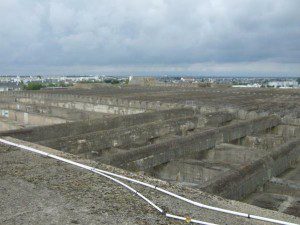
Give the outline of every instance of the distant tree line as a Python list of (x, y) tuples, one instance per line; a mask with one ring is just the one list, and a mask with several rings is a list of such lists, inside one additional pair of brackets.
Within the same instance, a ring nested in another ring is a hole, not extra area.
[(120, 80), (111, 78), (109, 78), (102, 81), (94, 80), (85, 80), (78, 82), (81, 83), (99, 83), (114, 84), (120, 84), (121, 82)]
[(63, 82), (54, 83), (50, 83), (34, 82), (30, 82), (26, 84), (25, 85), (22, 81), (21, 83), (22, 89), (25, 90), (39, 90), (43, 88), (50, 87), (67, 87), (68, 85)]

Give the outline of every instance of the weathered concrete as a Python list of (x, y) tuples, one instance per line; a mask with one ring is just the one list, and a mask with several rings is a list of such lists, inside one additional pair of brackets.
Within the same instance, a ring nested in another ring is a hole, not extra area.
[[(61, 94), (50, 92), (38, 92), (34, 91), (32, 92), (28, 91), (24, 92), (17, 91), (19, 92), (6, 92), (0, 93), (0, 97), (1, 101), (7, 101), (9, 98), (16, 102), (35, 102), (35, 104), (44, 104), (45, 100), (52, 102), (51, 104), (62, 107), (70, 107), (75, 108), (82, 109), (84, 104), (87, 103), (86, 105), (89, 106), (88, 111), (97, 111), (102, 110), (102, 112), (109, 113), (125, 114), (142, 112), (152, 110), (165, 110), (175, 108), (183, 107), (184, 104), (169, 103), (165, 103), (157, 101), (154, 102), (152, 101), (124, 100), (120, 98), (110, 97), (104, 97), (92, 95), (87, 96), (85, 95), (71, 94), (65, 93)], [(121, 90), (117, 89), (114, 94)], [(111, 88), (107, 89), (111, 91)], [(78, 92), (78, 90), (75, 91)]]
[(198, 122), (198, 117), (188, 117), (186, 118), (177, 118), (168, 120), (160, 121), (153, 122), (144, 124), (100, 131), (56, 139), (47, 140), (39, 142), (40, 144), (57, 149), (68, 152), (77, 153), (88, 153), (93, 151), (98, 153), (99, 157), (102, 153), (101, 149), (102, 150), (109, 148), (115, 147), (120, 148), (125, 148), (132, 147), (140, 145), (144, 145), (153, 139), (165, 136), (169, 134), (176, 134), (181, 135), (187, 131), (195, 129)]
[(185, 135), (190, 131), (195, 129), (198, 127), (204, 127), (209, 125), (214, 126), (218, 126), (233, 120), (232, 114), (226, 113), (210, 113), (210, 114), (182, 117), (164, 120), (160, 120), (149, 123), (145, 123), (142, 121), (138, 125), (122, 127), (118, 128), (75, 135), (72, 136), (45, 140), (39, 142), (40, 144), (65, 151), (76, 153), (86, 153), (93, 152), (100, 156), (103, 150), (114, 147), (123, 148), (131, 148), (149, 144), (159, 138), (169, 135)]
[(273, 132), (283, 137), (285, 141), (291, 138), (300, 137), (300, 126), (290, 125), (280, 125), (275, 128)]
[[(300, 92), (295, 90), (248, 89), (179, 87), (147, 87), (111, 86), (107, 85), (97, 89), (63, 90), (28, 91), (0, 93), (0, 109), (7, 109), (25, 113), (54, 117), (59, 117), (68, 121), (86, 119), (90, 120), (33, 128), (27, 128), (18, 131), (2, 132), (0, 135), (9, 135), (31, 141), (47, 144), (59, 149), (61, 147), (66, 150), (91, 159), (101, 159), (104, 163), (114, 159), (114, 165), (149, 172), (153, 169), (157, 176), (170, 181), (193, 186), (193, 188), (205, 188), (209, 186), (212, 193), (239, 199), (245, 197), (265, 184), (263, 192), (265, 193), (268, 182), (272, 177), (282, 173), (292, 175), (288, 178), (279, 177), (289, 184), (297, 184), (297, 175), (289, 172), (292, 168), (292, 164), (298, 156), (295, 152), (299, 143), (294, 146), (288, 142), (293, 138), (299, 138)], [(284, 195), (283, 200), (276, 209), (291, 214), (298, 209), (288, 192), (293, 193), (290, 188), (280, 194), (274, 183), (273, 190), (277, 189), (278, 193), (268, 193), (272, 195)], [(115, 118), (104, 118), (98, 119), (99, 112), (107, 112), (108, 116), (122, 115)], [(279, 154), (277, 149), (295, 149), (283, 151)], [(124, 115), (137, 112), (149, 112), (132, 115)], [(222, 188), (220, 192), (218, 187)]]
[(208, 150), (208, 151), (203, 158), (208, 161), (219, 163), (225, 163), (231, 165), (237, 164), (238, 165), (242, 165), (246, 163), (248, 163), (252, 161), (257, 160), (267, 154), (267, 152), (263, 150), (254, 149), (248, 148), (241, 146), (224, 143), (223, 144), (217, 145), (214, 149)]
[(11, 121), (4, 118), (0, 118), (0, 132), (10, 130), (22, 129), (23, 127), (22, 125), (14, 121)]
[(300, 165), (298, 161), (294, 164), (278, 176), (280, 177), (273, 177), (254, 193), (245, 199), (245, 202), (261, 207), (275, 210), (297, 216), (300, 216), (299, 211), (300, 213)]
[(300, 126), (300, 118), (296, 118), (292, 116), (288, 115), (284, 117), (283, 118), (283, 123), (289, 125), (291, 125)]
[(18, 98), (17, 101), (18, 102), (25, 104), (34, 104), (47, 105), (57, 107), (65, 108), (69, 109), (82, 110), (94, 112), (98, 112), (108, 114), (113, 114), (126, 115), (140, 113), (145, 112), (145, 110), (143, 109), (139, 109), (128, 107), (114, 106), (96, 103), (85, 102), (79, 101), (63, 101), (47, 99), (42, 99), (22, 98)]
[(50, 106), (46, 105), (26, 104), (19, 103), (13, 102), (5, 103), (1, 102), (0, 105), (0, 109), (8, 109), (15, 110), (23, 112), (31, 113), (40, 114), (53, 117), (57, 117), (65, 119), (69, 121), (74, 121), (90, 119), (101, 118), (111, 116), (110, 114), (106, 114), (97, 112), (93, 112), (82, 110), (71, 109), (59, 107)]
[(239, 144), (252, 148), (257, 148), (266, 150), (271, 151), (273, 151), (274, 148), (279, 146), (286, 142), (283, 136), (268, 134), (264, 135), (263, 133), (262, 135), (256, 136), (246, 136), (246, 137), (239, 140)]
[(294, 139), (277, 148), (269, 154), (262, 158), (245, 165), (241, 166), (239, 170), (235, 171), (229, 171), (223, 174), (222, 177), (219, 177), (208, 182), (205, 186), (199, 187), (203, 190), (208, 192), (217, 194), (227, 198), (236, 199), (240, 199), (255, 191), (258, 187), (263, 185), (266, 182), (272, 177), (276, 176), (282, 173), (293, 165), (297, 160), (299, 156), (300, 152), (300, 139)]
[(14, 131), (4, 132), (0, 133), (0, 135), (5, 136), (10, 136), (25, 140), (36, 142), (37, 141), (41, 141), (47, 139), (51, 139), (70, 136), (93, 132), (101, 130), (113, 129), (114, 128), (132, 126), (139, 124), (143, 122), (145, 123), (154, 121), (172, 119), (170, 118), (193, 116), (195, 110), (187, 108), (185, 109), (176, 109), (168, 110), (157, 112), (150, 112), (141, 114), (129, 115), (125, 115), (121, 117), (116, 117), (104, 119), (97, 119), (84, 121), (74, 122), (62, 124), (40, 127), (25, 129), (18, 131)]
[(222, 177), (226, 176), (226, 171), (237, 171), (246, 164), (248, 164), (257, 160), (258, 160), (269, 153), (261, 149), (252, 149), (242, 146), (238, 145), (226, 144), (223, 143), (201, 154), (188, 156), (188, 159), (174, 160), (168, 163), (158, 166), (151, 170), (152, 175), (161, 179), (172, 181), (176, 181), (182, 183), (186, 185), (197, 187), (205, 186), (207, 182), (215, 178), (218, 179)]
[(216, 163), (209, 163), (198, 160), (186, 159), (181, 160), (174, 160), (170, 162), (156, 167), (152, 170), (151, 175), (158, 178), (169, 181), (175, 181), (185, 185), (194, 186), (205, 183), (206, 182), (217, 176), (221, 173), (230, 169)]
[(37, 125), (41, 126), (43, 125), (58, 124), (65, 123), (67, 122), (65, 119), (56, 117), (52, 117), (38, 114), (25, 112), (15, 110), (5, 109), (0, 109), (1, 113), (0, 115), (2, 118), (6, 118), (12, 121), (15, 121), (21, 124), (26, 125)]
[(274, 210), (292, 215), (300, 217), (300, 198), (294, 198), (289, 196), (276, 194), (266, 193), (254, 193), (256, 194), (252, 195), (251, 199), (247, 201), (250, 204), (258, 206), (264, 208), (266, 208)]
[(225, 112), (217, 112), (203, 113), (202, 115), (201, 111), (199, 111), (202, 116), (199, 119), (198, 127), (208, 126), (213, 127), (223, 126), (234, 120), (236, 117), (233, 113)]
[(295, 181), (279, 178), (273, 177), (265, 184), (263, 188), (265, 192), (277, 194), (293, 196), (298, 197), (300, 198), (300, 185), (299, 181)]
[(129, 151), (124, 154), (120, 153), (107, 158), (102, 159), (103, 162), (135, 170), (146, 170), (152, 167), (168, 162), (173, 159), (177, 159), (192, 153), (199, 152), (215, 147), (216, 144), (223, 142), (227, 143), (231, 141), (259, 131), (268, 129), (280, 124), (280, 119), (274, 116), (270, 116), (250, 121), (247, 121), (202, 132), (195, 132), (189, 136), (173, 139), (160, 143), (134, 149)]
[[(39, 156), (13, 148), (0, 145), (0, 172), (1, 176), (0, 183), (0, 207), (1, 211), (0, 218), (0, 224), (162, 224), (178, 224), (177, 221), (167, 219), (148, 206), (145, 202), (123, 188), (102, 177), (94, 175), (84, 170), (58, 162), (52, 159)], [(243, 203), (224, 199), (210, 195), (194, 189), (173, 185), (152, 178), (131, 173), (101, 164), (99, 168), (154, 184), (173, 192), (178, 193), (201, 203), (224, 208), (296, 223), (300, 223), (300, 219), (292, 216), (260, 208)], [(172, 198), (149, 189), (141, 188), (131, 184), (135, 188), (169, 212), (176, 213), (183, 216), (187, 214), (194, 218), (218, 224), (259, 225), (268, 225), (248, 218), (240, 218), (199, 208), (183, 203)], [(88, 160), (27, 142), (30, 146), (39, 148), (45, 151), (59, 155), (95, 167), (96, 162)]]

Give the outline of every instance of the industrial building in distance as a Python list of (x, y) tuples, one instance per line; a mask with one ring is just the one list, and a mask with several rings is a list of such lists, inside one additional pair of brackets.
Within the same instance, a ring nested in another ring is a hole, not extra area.
[[(162, 208), (164, 212), (182, 216), (187, 222), (171, 219), (159, 213), (144, 200), (116, 183), (104, 177), (48, 157), (43, 157), (18, 147), (1, 142), (0, 147), (0, 224), (182, 224), (197, 219), (213, 224), (275, 224), (254, 219), (249, 215), (254, 215), (281, 221), (292, 224), (300, 224), (300, 88), (255, 88), (232, 87), (224, 83), (214, 82), (195, 82), (188, 79), (180, 82), (158, 81), (153, 78), (131, 78), (127, 81), (114, 84), (97, 82), (79, 82), (75, 85), (59, 89), (23, 90), (9, 90), (0, 92), (0, 139), (18, 145), (25, 146), (90, 166), (148, 183), (202, 204), (248, 214), (249, 218), (197, 207), (155, 190), (126, 181), (125, 183), (141, 193)], [(294, 82), (286, 84), (297, 86)]]

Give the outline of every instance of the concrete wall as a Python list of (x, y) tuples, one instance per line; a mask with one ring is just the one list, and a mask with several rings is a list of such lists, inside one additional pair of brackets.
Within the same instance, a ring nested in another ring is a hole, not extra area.
[(112, 129), (120, 127), (124, 127), (133, 126), (138, 124), (156, 121), (161, 120), (167, 120), (172, 118), (193, 116), (195, 112), (191, 109), (185, 108), (187, 109), (176, 109), (168, 110), (157, 112), (149, 112), (140, 114), (120, 116), (118, 117), (103, 119), (98, 119), (60, 124), (41, 127), (29, 128), (24, 129), (19, 131), (1, 132), (0, 135), (3, 136), (11, 136), (20, 139), (34, 142), (39, 141), (76, 135), (103, 130)]
[(263, 156), (266, 152), (265, 150), (259, 149), (253, 150), (255, 149), (250, 149), (246, 147), (238, 145), (234, 145), (225, 143), (223, 143), (208, 151), (202, 159), (206, 161), (231, 165), (239, 165), (256, 160)]
[(223, 142), (227, 143), (231, 141), (259, 131), (265, 130), (278, 125), (280, 123), (280, 119), (275, 116), (271, 116), (243, 122), (201, 132), (195, 132), (192, 134), (185, 137), (176, 138), (160, 143), (142, 147), (131, 150), (125, 153), (121, 153), (102, 159), (104, 162), (123, 167), (129, 168), (135, 170), (145, 170), (181, 157), (215, 147), (215, 145)]
[[(101, 110), (105, 110), (107, 112), (111, 112), (121, 114), (125, 114), (132, 109), (133, 112), (142, 110), (146, 111), (153, 110), (164, 110), (173, 108), (184, 107), (188, 105), (191, 107), (197, 108), (201, 113), (212, 112), (227, 111), (234, 114), (238, 119), (245, 120), (258, 118), (264, 116), (270, 115), (270, 113), (261, 109), (250, 109), (246, 110), (233, 106), (223, 106), (225, 105), (216, 106), (193, 104), (189, 104), (171, 103), (156, 101), (151, 101), (129, 100), (125, 99), (108, 97), (98, 96), (87, 95), (71, 94), (63, 93), (65, 94), (53, 93), (48, 93), (37, 91), (12, 91), (0, 93), (0, 97), (1, 101), (6, 98), (10, 97), (16, 100), (19, 98), (44, 99), (56, 101), (79, 102), (84, 102), (89, 103), (93, 105), (100, 105)], [(300, 119), (292, 115), (288, 115), (283, 117), (284, 123), (296, 125), (300, 125)], [(82, 108), (80, 104), (75, 107)], [(88, 104), (89, 108), (93, 108), (94, 107)], [(284, 115), (280, 114), (278, 116), (282, 117)]]
[(145, 109), (140, 109), (128, 107), (116, 106), (103, 104), (96, 102), (85, 102), (72, 100), (70, 101), (66, 100), (46, 99), (24, 98), (18, 98), (17, 101), (18, 102), (25, 104), (36, 104), (57, 107), (86, 111), (92, 112), (96, 112), (109, 114), (113, 114), (126, 115), (140, 113), (145, 112)]
[[(232, 114), (226, 113), (213, 113), (211, 114), (180, 117), (176, 117), (173, 119), (161, 120), (149, 123), (146, 121), (141, 121), (141, 123), (134, 126), (129, 126), (102, 131), (92, 132), (86, 132), (88, 133), (73, 136), (54, 139), (48, 139), (39, 143), (47, 146), (65, 151), (76, 153), (91, 152), (91, 151), (100, 153), (99, 150), (110, 148), (124, 148), (135, 147), (148, 144), (151, 140), (155, 141), (157, 138), (166, 136), (171, 134), (180, 135), (184, 135), (189, 131), (193, 130), (198, 127), (209, 126), (218, 126), (233, 119)], [(190, 110), (191, 114), (194, 111)]]
[(283, 124), (291, 125), (300, 126), (300, 120), (299, 116), (298, 118), (296, 118), (290, 115), (288, 115), (284, 117), (283, 120)]
[[(246, 137), (239, 140), (239, 144), (245, 146), (252, 148), (264, 149), (265, 150), (271, 151), (278, 146), (284, 143), (285, 141), (283, 137), (281, 136), (277, 136), (269, 134), (265, 135), (255, 136), (246, 136)], [(275, 130), (277, 128), (276, 126)]]
[(24, 104), (17, 102), (0, 102), (0, 109), (8, 109), (21, 111), (23, 112), (39, 114), (48, 116), (55, 117), (63, 118), (69, 121), (76, 121), (80, 120), (91, 119), (100, 118), (108, 116), (108, 114), (106, 114), (95, 112), (80, 110), (64, 108), (45, 105), (35, 104)]
[(250, 163), (243, 166), (237, 171), (229, 171), (224, 174), (216, 179), (211, 180), (205, 187), (198, 187), (205, 191), (220, 195), (227, 198), (234, 199), (240, 199), (255, 191), (258, 187), (263, 185), (266, 182), (273, 176), (277, 176), (282, 173), (289, 168), (297, 161), (300, 154), (300, 139), (295, 139), (286, 143), (279, 147), (274, 151), (266, 156), (260, 159)]
[(23, 127), (21, 126), (17, 123), (11, 121), (3, 120), (1, 121), (0, 119), (0, 132), (3, 131), (18, 129), (20, 129)]
[(274, 129), (273, 133), (277, 134), (281, 136), (286, 140), (292, 137), (294, 138), (296, 137), (300, 137), (300, 126), (288, 125), (281, 125), (277, 127), (275, 128), (277, 129)]
[(93, 96), (89, 96), (70, 94), (43, 93), (36, 91), (19, 91), (15, 92), (6, 92), (0, 93), (0, 99), (4, 99), (8, 97), (14, 97), (16, 102), (20, 98), (40, 99), (42, 101), (46, 99), (48, 100), (72, 102), (82, 102), (91, 103), (97, 105), (105, 105), (113, 107), (118, 107), (126, 109), (130, 108), (133, 110), (140, 110), (144, 111), (155, 110), (163, 110), (181, 107), (185, 106), (181, 104), (172, 103), (152, 102), (147, 101), (131, 100), (122, 99), (105, 97)]
[(163, 165), (157, 167), (153, 170), (152, 174), (153, 176), (164, 180), (178, 182), (183, 183), (186, 185), (194, 186), (197, 184), (204, 183), (223, 172), (228, 170), (228, 168), (225, 168), (219, 165), (215, 165), (203, 162), (197, 160), (187, 159), (183, 159), (181, 160), (175, 160)]
[(205, 113), (218, 112), (226, 111), (234, 115), (234, 117), (240, 120), (246, 120), (255, 119), (260, 117), (267, 116), (270, 114), (266, 112), (257, 112), (253, 110), (248, 110), (242, 109), (235, 107), (228, 106), (224, 107), (223, 105), (219, 107), (218, 106), (200, 105), (195, 105), (194, 107), (198, 109), (201, 113)]
[(39, 125), (39, 126), (43, 125), (58, 124), (64, 123), (67, 121), (64, 119), (59, 118), (55, 117), (52, 117), (24, 112), (13, 110), (2, 109), (0, 110), (1, 112), (0, 117), (9, 119), (9, 120), (18, 122), (19, 123), (25, 125)]
[(171, 134), (176, 134), (180, 135), (188, 130), (195, 129), (198, 121), (198, 117), (187, 117), (183, 118), (178, 118), (167, 120), (148, 123), (144, 123), (133, 126), (119, 128), (100, 131), (56, 139), (46, 140), (38, 143), (46, 146), (64, 151), (78, 154), (79, 153), (83, 153), (96, 152), (100, 155), (104, 149), (115, 147), (120, 148), (126, 148), (141, 145), (147, 144), (151, 140), (156, 138), (165, 136)]

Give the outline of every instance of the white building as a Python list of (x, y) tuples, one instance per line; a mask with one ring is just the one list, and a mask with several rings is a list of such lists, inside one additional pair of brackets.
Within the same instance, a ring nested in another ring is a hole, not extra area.
[(293, 87), (297, 87), (299, 86), (297, 81), (293, 80), (291, 81), (273, 81), (268, 83), (268, 86), (278, 88), (284, 88)]
[(7, 82), (3, 83), (5, 82), (1, 83), (0, 84), (0, 92), (14, 90), (20, 90), (20, 87), (15, 83), (9, 82), (5, 83)]

